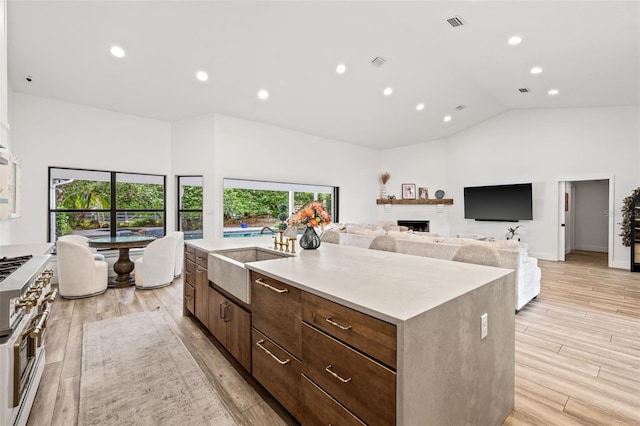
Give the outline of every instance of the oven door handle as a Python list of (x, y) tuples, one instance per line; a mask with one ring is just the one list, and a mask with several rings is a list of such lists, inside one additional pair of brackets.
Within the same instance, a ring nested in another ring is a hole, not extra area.
[(54, 290), (49, 292), (44, 296), (45, 301), (48, 303), (53, 303), (55, 300), (58, 292), (58, 288)]
[(35, 338), (39, 337), (43, 329), (44, 329), (45, 323), (47, 319), (50, 312), (49, 308), (47, 306), (47, 309), (42, 313), (40, 318), (37, 324), (30, 333), (30, 337)]

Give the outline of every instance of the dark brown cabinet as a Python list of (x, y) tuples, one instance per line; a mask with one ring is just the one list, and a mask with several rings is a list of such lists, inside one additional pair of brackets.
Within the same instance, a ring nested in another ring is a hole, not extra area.
[(195, 286), (194, 284), (195, 292), (195, 315), (203, 325), (208, 326), (208, 305), (209, 291), (208, 293), (209, 284), (207, 270), (207, 255), (205, 251), (195, 250), (195, 266), (194, 277)]
[(297, 358), (253, 327), (252, 332), (253, 353), (252, 358), (252, 376), (261, 383), (292, 416), (300, 420), (302, 404), (301, 399), (301, 380), (302, 363)]
[(183, 290), (183, 315), (195, 315), (195, 248), (185, 245), (185, 250), (184, 255), (185, 259), (184, 264), (184, 272), (183, 277), (184, 281)]
[(208, 313), (208, 328), (213, 335), (246, 370), (251, 371), (251, 338), (250, 334), (251, 326), (251, 314), (240, 307), (232, 301), (224, 296), (213, 288), (209, 288)]
[(278, 280), (252, 272), (252, 374), (301, 424), (343, 424), (347, 425), (372, 424), (394, 425), (396, 420), (396, 342), (397, 330), (395, 326), (299, 289)]
[(252, 374), (278, 401), (290, 414), (300, 421), (301, 407), (301, 376), (302, 364), (300, 360), (301, 346), (301, 332), (302, 320), (301, 291), (294, 287), (254, 272), (251, 272), (252, 286)]

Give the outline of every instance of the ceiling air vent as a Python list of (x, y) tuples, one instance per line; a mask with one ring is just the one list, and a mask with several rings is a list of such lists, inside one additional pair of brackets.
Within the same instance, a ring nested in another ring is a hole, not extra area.
[(371, 64), (377, 67), (381, 67), (386, 61), (387, 60), (381, 57), (375, 57), (375, 58), (371, 60)]
[(532, 91), (528, 88), (519, 88), (518, 91), (522, 93), (528, 93)]
[(455, 17), (449, 18), (448, 17), (447, 21), (451, 26), (455, 28), (458, 27), (465, 25), (464, 21), (458, 16), (453, 16)]
[(463, 104), (461, 104), (455, 107), (455, 109), (459, 111), (460, 111), (466, 108), (467, 106)]

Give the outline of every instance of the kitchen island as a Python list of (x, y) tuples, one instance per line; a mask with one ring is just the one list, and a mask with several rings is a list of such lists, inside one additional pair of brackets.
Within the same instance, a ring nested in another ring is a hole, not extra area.
[[(319, 250), (303, 250), (291, 257), (245, 264), (254, 282), (251, 305), (242, 307), (251, 314), (253, 375), (296, 417), (305, 421), (319, 412), (328, 413), (332, 409), (310, 407), (322, 396), (343, 411), (368, 423), (423, 424), (501, 424), (513, 408), (514, 376), (514, 273), (510, 270), (323, 243)], [(376, 395), (353, 402), (341, 396), (342, 388), (357, 389), (358, 373), (350, 374), (340, 370), (340, 359), (324, 367), (321, 376), (313, 370), (326, 345), (336, 345), (336, 354), (340, 351), (357, 359), (353, 365), (371, 366), (369, 373), (359, 376), (366, 381), (363, 388), (376, 388), (378, 376), (387, 381), (379, 386), (388, 393), (387, 401)], [(262, 363), (258, 357), (266, 353), (284, 365), (293, 365), (303, 373), (292, 376), (301, 383), (301, 392), (289, 387), (284, 395), (299, 392), (299, 397), (286, 402), (261, 379)], [(265, 238), (240, 241), (188, 241), (187, 246), (204, 253), (236, 247), (270, 247)], [(278, 302), (260, 303), (279, 293), (297, 298), (283, 305), (280, 329), (290, 329), (289, 337), (270, 340), (277, 331), (269, 327), (269, 307)], [(359, 334), (356, 324), (361, 320), (368, 323), (359, 341), (349, 336)], [(391, 413), (391, 422), (378, 415), (367, 418), (370, 410)], [(481, 318), (485, 313), (488, 320), (486, 338), (481, 338)], [(334, 391), (333, 384), (323, 385), (325, 377), (338, 383)], [(296, 303), (300, 305), (299, 314), (293, 309)]]

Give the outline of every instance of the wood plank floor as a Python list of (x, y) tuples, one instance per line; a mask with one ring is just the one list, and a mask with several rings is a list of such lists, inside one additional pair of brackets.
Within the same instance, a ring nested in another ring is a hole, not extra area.
[[(542, 269), (542, 290), (540, 296), (523, 308), (516, 317), (516, 369), (515, 408), (504, 425), (640, 425), (640, 274), (606, 267), (606, 253), (573, 252), (567, 256), (567, 262), (539, 262)], [(206, 329), (190, 317), (182, 317), (182, 282), (179, 277), (171, 286), (154, 290), (137, 291), (133, 288), (110, 289), (101, 296), (76, 300), (57, 299), (48, 323), (46, 368), (28, 423), (32, 426), (60, 425), (65, 426), (76, 424), (79, 396), (81, 364), (82, 327), (85, 323), (147, 310), (160, 309), (198, 363), (233, 415), (242, 425), (290, 425), (296, 423), (221, 347)]]

